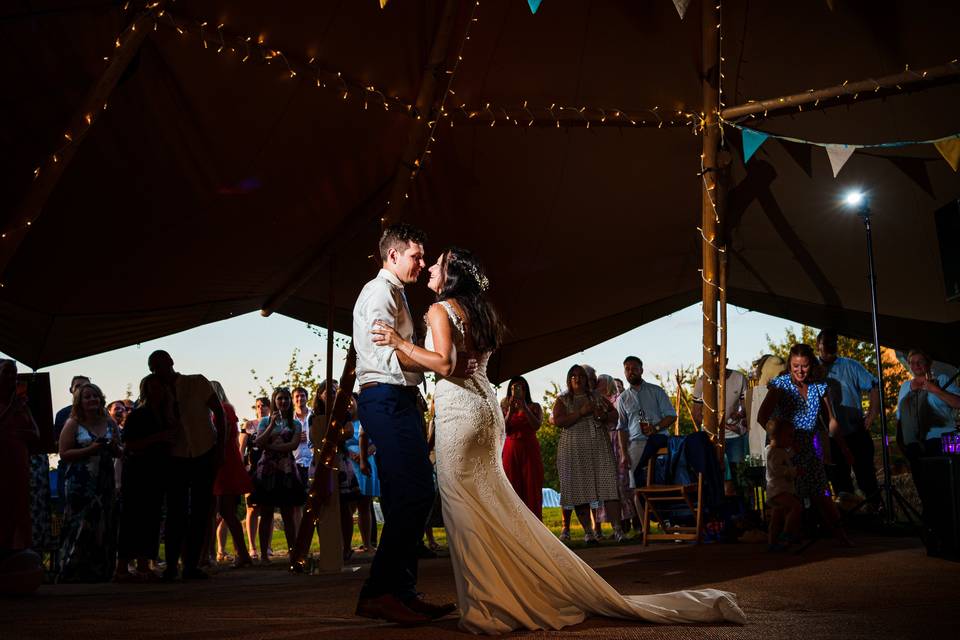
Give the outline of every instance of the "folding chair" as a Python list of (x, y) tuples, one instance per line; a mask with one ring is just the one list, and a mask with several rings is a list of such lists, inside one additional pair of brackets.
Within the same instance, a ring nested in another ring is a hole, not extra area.
[[(702, 533), (702, 519), (703, 473), (697, 473), (697, 482), (686, 484), (654, 484), (654, 471), (657, 459), (668, 454), (667, 448), (662, 448), (657, 451), (656, 456), (647, 463), (647, 486), (637, 488), (637, 493), (644, 499), (643, 518), (643, 545), (647, 547), (649, 540), (691, 540), (698, 544)], [(671, 504), (673, 508), (684, 503), (693, 516), (695, 524), (693, 526), (674, 524), (667, 526), (667, 520), (658, 510), (658, 504), (664, 512)], [(656, 517), (663, 532), (658, 534), (650, 534), (651, 514)], [(666, 481), (672, 480), (668, 467)]]

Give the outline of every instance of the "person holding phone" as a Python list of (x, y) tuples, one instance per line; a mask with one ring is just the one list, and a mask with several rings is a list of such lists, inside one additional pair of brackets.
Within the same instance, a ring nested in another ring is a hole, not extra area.
[(544, 472), (537, 432), (541, 425), (543, 414), (541, 406), (532, 400), (528, 383), (524, 378), (518, 376), (510, 380), (508, 387), (508, 395), (500, 402), (505, 421), (506, 437), (502, 453), (502, 459), (504, 470), (513, 488), (531, 511), (542, 521), (542, 492)]
[(59, 453), (62, 461), (67, 463), (65, 474), (65, 502), (66, 506), (62, 531), (62, 542), (58, 557), (57, 582), (96, 582), (107, 581), (112, 577), (116, 560), (117, 515), (115, 485), (114, 460), (121, 455), (119, 428), (106, 412), (104, 395), (98, 386), (88, 382), (81, 385), (75, 395), (71, 415), (60, 434)]

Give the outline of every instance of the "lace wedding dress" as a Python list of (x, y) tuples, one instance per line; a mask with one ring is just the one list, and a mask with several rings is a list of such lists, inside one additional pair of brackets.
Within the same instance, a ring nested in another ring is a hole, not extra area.
[[(445, 524), (458, 595), (461, 628), (474, 633), (497, 634), (517, 629), (557, 629), (583, 621), (589, 615), (638, 619), (656, 623), (745, 622), (745, 617), (731, 593), (712, 589), (639, 596), (622, 596), (588, 565), (572, 552), (530, 511), (514, 491), (502, 467), (500, 455), (506, 430), (496, 395), (485, 373), (490, 353), (480, 355), (477, 372), (469, 379), (439, 378), (435, 391), (436, 463)], [(454, 343), (460, 351), (464, 349), (463, 324), (450, 304), (443, 303), (453, 327)], [(428, 330), (426, 348), (433, 349), (432, 338)]]

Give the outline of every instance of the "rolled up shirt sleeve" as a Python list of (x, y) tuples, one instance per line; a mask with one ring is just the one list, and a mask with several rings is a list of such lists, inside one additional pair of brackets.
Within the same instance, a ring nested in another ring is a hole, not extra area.
[(661, 419), (667, 417), (676, 417), (677, 414), (665, 391), (660, 387), (657, 396), (658, 409), (661, 414)]

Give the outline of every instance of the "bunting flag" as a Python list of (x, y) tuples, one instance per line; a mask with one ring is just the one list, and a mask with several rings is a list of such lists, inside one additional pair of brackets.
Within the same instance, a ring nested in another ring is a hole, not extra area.
[(769, 136), (766, 133), (743, 127), (741, 130), (742, 135), (743, 157), (744, 164), (747, 164), (754, 154)]
[(937, 149), (955, 172), (960, 168), (960, 137), (953, 137), (953, 138), (942, 140), (934, 143)]
[(383, 9), (387, 4), (389, 0), (379, 0), (380, 8)]
[(830, 144), (825, 146), (833, 172), (833, 176), (836, 178), (839, 172), (855, 151), (856, 147), (848, 145)]
[(692, 0), (672, 0), (675, 6), (682, 21), (684, 19), (685, 15), (691, 1)]
[(536, 13), (542, 1), (543, 0), (528, 0), (528, 4), (532, 14)]
[(749, 128), (735, 122), (721, 120), (721, 126), (730, 126), (740, 130), (742, 137), (744, 164), (746, 164), (760, 146), (769, 138), (773, 138), (802, 145), (822, 147), (826, 149), (835, 178), (856, 149), (891, 149), (922, 145), (934, 145), (945, 160), (955, 172), (960, 170), (960, 133), (939, 138), (922, 140), (904, 140), (892, 142), (857, 144), (829, 143), (802, 139), (783, 135), (768, 133)]

